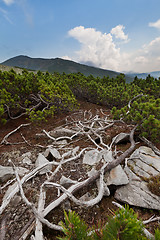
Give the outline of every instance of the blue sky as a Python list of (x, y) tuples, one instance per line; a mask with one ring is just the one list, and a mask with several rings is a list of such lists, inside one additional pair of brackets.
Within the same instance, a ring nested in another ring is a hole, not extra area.
[(160, 0), (68, 0), (0, 0), (0, 63), (12, 57), (19, 55), (26, 55), (31, 57), (52, 58), (59, 57), (94, 66), (122, 72), (129, 71), (143, 72), (156, 71), (160, 70)]

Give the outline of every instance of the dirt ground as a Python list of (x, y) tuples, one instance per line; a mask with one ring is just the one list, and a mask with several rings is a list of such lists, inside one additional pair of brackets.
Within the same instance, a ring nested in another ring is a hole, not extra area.
[[(11, 165), (8, 161), (11, 156), (15, 164), (19, 166), (21, 164), (20, 159), (21, 155), (27, 152), (32, 152), (32, 163), (34, 163), (39, 153), (44, 151), (44, 148), (51, 143), (52, 140), (37, 136), (37, 134), (41, 134), (43, 129), (50, 131), (56, 127), (61, 126), (66, 123), (66, 117), (71, 115), (71, 113), (59, 113), (47, 121), (40, 124), (31, 124), (18, 130), (7, 139), (11, 144), (6, 145), (2, 144), (0, 146), (0, 165), (7, 166)], [(104, 197), (100, 203), (91, 208), (85, 209), (74, 204), (69, 201), (61, 205), (47, 215), (47, 219), (57, 224), (59, 221), (64, 220), (64, 210), (68, 204), (71, 209), (75, 211), (90, 225), (94, 224), (97, 225), (99, 220), (103, 222), (107, 221), (108, 216), (118, 209), (111, 203), (114, 199), (113, 195), (115, 190), (112, 186), (111, 189), (111, 197)], [(0, 224), (2, 229), (2, 223), (5, 222), (4, 228), (5, 226), (6, 235), (4, 240), (18, 240), (22, 229), (24, 230), (25, 226), (29, 225), (34, 218), (32, 213), (22, 201), (18, 193), (0, 217)], [(46, 176), (42, 175), (36, 177), (25, 184), (24, 189), (27, 198), (34, 203), (36, 203), (38, 198), (38, 192), (41, 184), (44, 180)], [(23, 123), (29, 123), (29, 121), (24, 118), (15, 120), (9, 120), (5, 126), (0, 126), (0, 143), (5, 136)], [(74, 174), (78, 175), (82, 180), (85, 179), (85, 171), (81, 164), (75, 162), (70, 164), (66, 165), (65, 176), (69, 176), (74, 179)], [(130, 132), (131, 128), (124, 124), (117, 124), (117, 125), (106, 130), (108, 144), (114, 136), (121, 132)], [(159, 216), (160, 212), (156, 211), (133, 207), (139, 218), (144, 220), (148, 219), (155, 214), (155, 216)], [(80, 110), (90, 110), (94, 115), (97, 110), (101, 108), (100, 106), (85, 102), (80, 102)], [(54, 239), (61, 233), (51, 230), (44, 226), (44, 232), (47, 240)], [(47, 196), (46, 204), (48, 204), (56, 197), (57, 191), (49, 189), (47, 192)], [(89, 143), (85, 138), (72, 144), (72, 147), (79, 146), (82, 148), (87, 147)], [(78, 197), (87, 191), (91, 194), (96, 192), (96, 187), (93, 185), (75, 195)], [(146, 228), (153, 233), (155, 228), (158, 227), (158, 222), (147, 224)], [(1, 189), (0, 196), (0, 200), (1, 204), (4, 195), (8, 187)], [(120, 145), (118, 148), (124, 151), (129, 147), (129, 143), (124, 145)], [(62, 171), (57, 175), (55, 180), (59, 179), (62, 175), (63, 168)], [(103, 108), (103, 111), (110, 116), (110, 111)], [(76, 173), (71, 173), (72, 167), (76, 167)], [(26, 143), (18, 144), (12, 144), (15, 143), (23, 142), (25, 138)], [(158, 143), (156, 147), (160, 148), (160, 143)], [(3, 187), (5, 183), (1, 183), (1, 187)], [(141, 143), (136, 145), (139, 147)], [(22, 164), (21, 166), (26, 167)]]

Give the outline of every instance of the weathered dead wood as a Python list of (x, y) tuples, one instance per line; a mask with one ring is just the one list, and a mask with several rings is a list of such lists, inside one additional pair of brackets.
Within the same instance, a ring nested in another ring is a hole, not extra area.
[[(108, 163), (105, 167), (104, 170), (104, 172), (110, 171), (112, 169), (117, 166), (125, 160), (125, 158), (129, 156), (133, 151), (135, 147), (134, 134), (135, 130), (137, 127), (136, 125), (132, 130), (130, 134), (130, 140), (131, 144), (129, 148), (122, 154), (113, 161)], [(99, 178), (101, 172), (100, 170), (96, 172), (94, 176), (92, 176), (85, 180), (76, 184), (72, 185), (68, 190), (69, 192), (73, 194), (78, 191), (84, 187), (85, 187), (92, 183), (97, 179)], [(53, 202), (48, 205), (44, 210), (43, 215), (44, 217), (51, 211), (55, 208), (61, 203), (68, 198), (66, 194), (64, 194), (61, 196)]]
[(1, 142), (1, 144), (7, 144), (5, 145), (12, 144), (18, 144), (16, 143), (11, 143), (7, 141), (7, 138), (11, 135), (15, 133), (17, 131), (22, 127), (28, 126), (32, 123), (28, 123), (26, 124), (22, 124), (12, 131), (5, 136)]
[(126, 114), (128, 114), (130, 110), (131, 106), (131, 104), (135, 99), (140, 98), (143, 96), (148, 96), (146, 95), (140, 94), (134, 97), (134, 98), (129, 101), (128, 106), (129, 109)]
[[(106, 164), (93, 176), (88, 178), (82, 182), (78, 182), (73, 185), (67, 189), (64, 188), (60, 185), (56, 183), (51, 182), (54, 176), (65, 163), (78, 159), (87, 149), (91, 149), (90, 147), (81, 150), (80, 153), (73, 157), (65, 159), (64, 158), (69, 156), (64, 154), (59, 162), (54, 161), (49, 163), (57, 166), (55, 170), (51, 175), (47, 181), (42, 184), (41, 189), (39, 200), (38, 209), (30, 202), (28, 200), (25, 195), (22, 187), (23, 183), (34, 177), (43, 168), (48, 165), (48, 164), (48, 163), (31, 171), (32, 172), (25, 176), (20, 180), (15, 167), (15, 171), (17, 180), (17, 186), (12, 193), (8, 197), (7, 201), (2, 203), (2, 205), (0, 208), (0, 213), (2, 213), (5, 208), (17, 191), (18, 193), (19, 189), (23, 200), (32, 211), (35, 217), (33, 221), (31, 221), (29, 226), (25, 230), (24, 228), (22, 233), (19, 239), (26, 239), (21, 237), (29, 235), (32, 230), (36, 227), (35, 234), (35, 238), (33, 235), (33, 239), (37, 240), (44, 239), (43, 234), (42, 224), (46, 224), (50, 228), (57, 230), (61, 230), (60, 226), (51, 223), (45, 218), (47, 214), (61, 204), (65, 199), (69, 198), (76, 203), (86, 207), (93, 206), (101, 200), (103, 196), (103, 176), (102, 171), (106, 172), (110, 170), (118, 165), (127, 157), (131, 154), (135, 147), (135, 143), (133, 138), (136, 127), (130, 132), (130, 139), (131, 145), (128, 150), (127, 150), (122, 154), (116, 158), (113, 161)], [(106, 148), (109, 149), (109, 146), (103, 143), (103, 139), (99, 133), (107, 128), (112, 126), (115, 122), (102, 119), (97, 116), (93, 118), (90, 113), (87, 119), (87, 113), (84, 113), (85, 122), (80, 124), (80, 131), (77, 131), (79, 135), (89, 135), (87, 136), (98, 148), (102, 149)], [(83, 202), (74, 197), (74, 193), (94, 182), (99, 177), (101, 182), (100, 187), (98, 194), (96, 198), (89, 201)], [(45, 203), (45, 186), (53, 185), (59, 189), (63, 192), (56, 200), (49, 204), (46, 208), (44, 207)], [(93, 135), (100, 138), (100, 145), (96, 144), (96, 142), (92, 139)], [(88, 127), (88, 133), (83, 129)], [(69, 140), (73, 140), (73, 134)], [(80, 121), (76, 121), (77, 125)], [(57, 140), (56, 138), (51, 140)]]
[(46, 225), (50, 228), (52, 229), (61, 231), (62, 229), (63, 228), (59, 226), (51, 223), (46, 219), (43, 217), (42, 216), (37, 210), (33, 203), (30, 202), (26, 197), (24, 193), (20, 178), (19, 177), (18, 172), (14, 164), (12, 163), (14, 162), (10, 162), (13, 164), (13, 168), (15, 172), (16, 177), (20, 192), (22, 198), (25, 203), (28, 207), (29, 208), (31, 209), (35, 217), (41, 222)]
[(46, 185), (53, 186), (59, 189), (65, 193), (68, 197), (70, 199), (75, 203), (78, 205), (85, 207), (91, 207), (95, 205), (101, 201), (103, 197), (104, 193), (104, 184), (103, 180), (104, 174), (104, 170), (102, 167), (100, 177), (100, 185), (99, 192), (96, 198), (93, 199), (88, 201), (83, 201), (78, 199), (74, 197), (72, 193), (59, 184), (55, 183), (47, 182), (45, 182)]

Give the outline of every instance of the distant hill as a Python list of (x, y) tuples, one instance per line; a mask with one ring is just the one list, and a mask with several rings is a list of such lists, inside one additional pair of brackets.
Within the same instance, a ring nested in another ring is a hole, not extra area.
[[(95, 77), (99, 77), (108, 76), (111, 78), (114, 78), (121, 73), (113, 71), (112, 71), (85, 65), (83, 64), (77, 63), (73, 61), (61, 59), (61, 58), (46, 59), (40, 58), (33, 58), (26, 56), (20, 55), (7, 60), (1, 63), (2, 64), (6, 66), (9, 66), (23, 68), (31, 70), (34, 70), (47, 71), (51, 73), (57, 72), (61, 73), (65, 72), (66, 74), (73, 73), (81, 72), (83, 74), (87, 76), (92, 75)], [(133, 77), (127, 76), (126, 74), (126, 81), (129, 82), (133, 80)]]
[(128, 73), (126, 74), (134, 78), (136, 76), (139, 78), (145, 79), (149, 74), (153, 77), (155, 78), (159, 78), (160, 76), (160, 71), (152, 71), (154, 72), (142, 73)]

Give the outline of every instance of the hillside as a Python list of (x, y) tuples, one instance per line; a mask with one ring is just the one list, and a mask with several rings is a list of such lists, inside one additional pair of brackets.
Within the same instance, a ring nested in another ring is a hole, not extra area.
[(129, 76), (134, 78), (136, 76), (139, 78), (145, 79), (148, 75), (150, 75), (155, 78), (159, 78), (160, 76), (160, 71), (152, 71), (154, 72), (140, 73), (127, 73), (128, 76), (129, 74)]
[[(24, 56), (20, 55), (7, 60), (1, 63), (2, 65), (23, 68), (34, 70), (47, 71), (51, 73), (57, 72), (61, 73), (65, 72), (66, 74), (73, 73), (81, 72), (83, 74), (87, 76), (92, 75), (95, 77), (99, 77), (108, 76), (111, 78), (114, 78), (121, 73), (113, 71), (111, 71), (89, 66), (82, 64), (74, 62), (75, 61), (66, 60), (59, 58), (50, 59), (36, 58), (31, 58), (27, 56)], [(126, 81), (129, 82), (133, 80), (133, 78), (128, 76), (126, 76)]]

